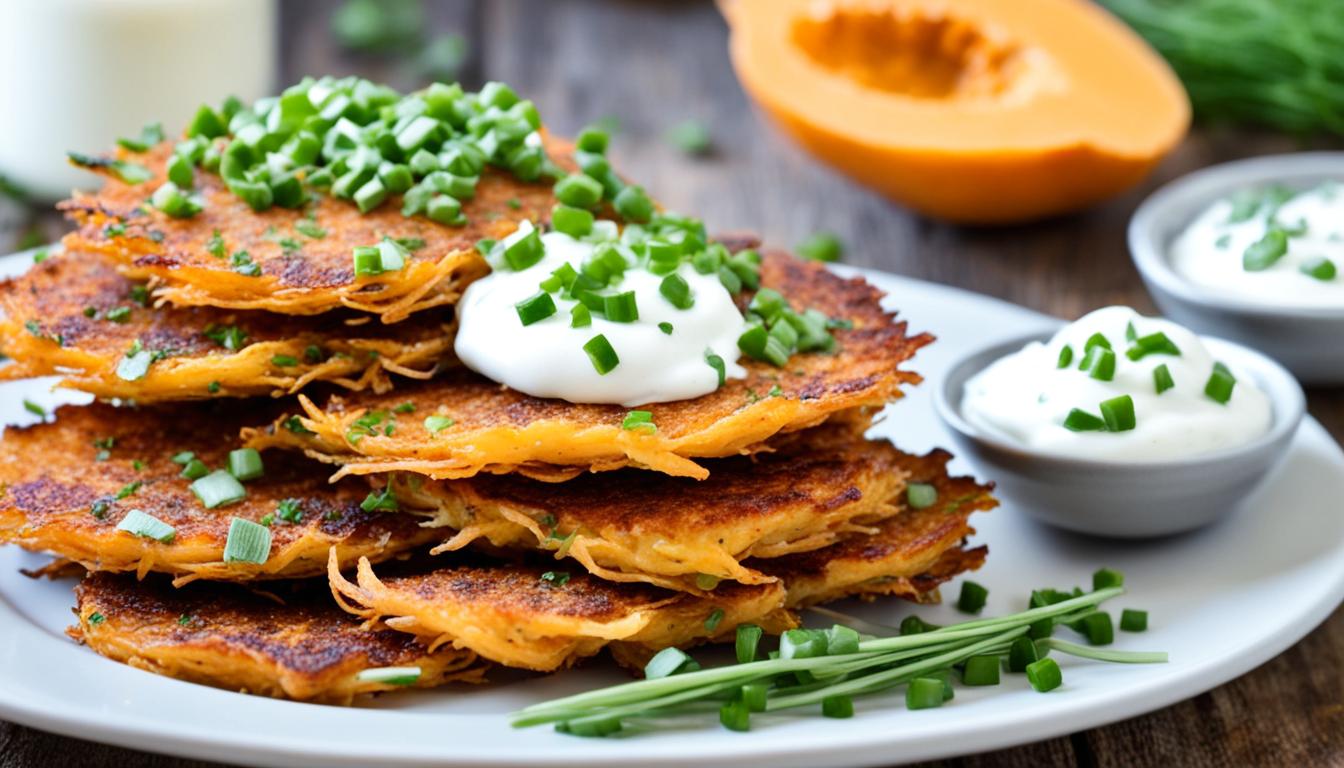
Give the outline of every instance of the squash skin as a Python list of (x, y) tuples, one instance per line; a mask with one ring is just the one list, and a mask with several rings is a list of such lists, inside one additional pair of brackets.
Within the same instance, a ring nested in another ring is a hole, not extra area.
[[(1043, 38), (1037, 18), (1023, 23), (1027, 30), (1013, 29), (1013, 14), (1047, 15), (1064, 9), (1072, 21), (1067, 34), (1098, 37), (1099, 58), (1119, 50), (1127, 82), (1152, 109), (1125, 113), (1113, 131), (1098, 118), (1079, 119), (1075, 131), (1068, 121), (1099, 103), (1094, 96), (1077, 96), (1089, 73), (1072, 73), (1064, 53), (1067, 86), (1054, 85), (1012, 101), (917, 98), (866, 86), (812, 62), (788, 34), (793, 20), (814, 12), (818, 4), (804, 0), (731, 0), (722, 4), (732, 30), (731, 57), (743, 88), (772, 120), (813, 155), (891, 199), (929, 216), (963, 224), (1002, 224), (1036, 220), (1081, 209), (1114, 196), (1139, 183), (1184, 136), (1191, 120), (1188, 97), (1166, 64), (1126, 27), (1083, 0), (959, 0), (953, 4), (920, 0), (831, 0), (831, 9), (887, 10), (894, 15), (965, 14), (969, 22), (995, 28), (992, 34), (1017, 34), (1024, 45), (1051, 53), (1052, 40)], [(1001, 120), (1011, 121), (1001, 140), (994, 135)], [(1038, 112), (1042, 127), (1032, 134), (1033, 115)]]

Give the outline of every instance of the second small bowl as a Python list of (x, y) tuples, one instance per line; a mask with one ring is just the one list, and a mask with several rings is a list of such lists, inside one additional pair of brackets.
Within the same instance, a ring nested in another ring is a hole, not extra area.
[(1014, 507), (1043, 522), (1073, 531), (1116, 538), (1142, 538), (1169, 535), (1204, 526), (1236, 508), (1283, 458), (1305, 412), (1305, 396), (1292, 374), (1268, 357), (1240, 345), (1214, 338), (1203, 339), (1217, 358), (1249, 374), (1272, 402), (1273, 419), (1269, 432), (1245, 445), (1179, 460), (1146, 462), (1093, 460), (1041, 452), (985, 432), (968, 422), (960, 412), (965, 382), (999, 358), (1017, 351), (1029, 342), (1048, 340), (1050, 334), (1035, 334), (988, 346), (957, 361), (934, 389), (935, 410), (951, 432), (960, 452), (996, 483), (999, 494)]
[(1328, 180), (1344, 179), (1344, 152), (1312, 152), (1259, 157), (1222, 164), (1196, 171), (1166, 184), (1141, 203), (1128, 227), (1128, 242), (1133, 260), (1153, 299), (1164, 315), (1202, 334), (1230, 338), (1267, 353), (1288, 367), (1302, 382), (1310, 384), (1344, 384), (1344, 308), (1310, 308), (1263, 304), (1232, 296), (1219, 295), (1188, 281), (1173, 269), (1168, 252), (1172, 241), (1204, 210), (1215, 201), (1243, 189), (1278, 183), (1296, 189), (1307, 189)]

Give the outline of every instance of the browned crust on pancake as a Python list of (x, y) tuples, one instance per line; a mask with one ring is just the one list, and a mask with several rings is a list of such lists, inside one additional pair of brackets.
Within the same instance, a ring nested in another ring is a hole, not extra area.
[(559, 486), (512, 475), (480, 475), (465, 480), (417, 482), (416, 476), (393, 475), (393, 488), (404, 509), (428, 515), (431, 524), (458, 531), (433, 552), (453, 551), (481, 539), (498, 548), (541, 548), (576, 560), (589, 572), (612, 581), (648, 583), (675, 590), (704, 593), (695, 583), (703, 576), (754, 584), (776, 579), (740, 562), (751, 557), (773, 557), (825, 547), (847, 536), (876, 532), (875, 523), (900, 511), (895, 502), (905, 483), (905, 456), (885, 441), (869, 441), (842, 425), (827, 425), (798, 433), (801, 437), (783, 450), (713, 461), (709, 479), (700, 481), (627, 469), (609, 473), (582, 475)]
[(825, 549), (746, 563), (782, 579), (787, 585), (789, 607), (802, 607), (852, 596), (869, 597), (886, 593), (910, 598), (924, 594), (959, 571), (955, 568), (978, 568), (987, 551), (982, 547), (965, 551), (940, 566), (940, 561), (947, 552), (961, 550), (963, 541), (974, 532), (967, 519), (975, 512), (991, 510), (999, 504), (991, 494), (992, 486), (977, 484), (973, 478), (947, 476), (946, 465), (952, 455), (936, 449), (923, 457), (908, 457), (909, 482), (931, 483), (938, 490), (937, 503), (923, 509), (907, 509), (877, 525), (878, 533), (851, 538)]
[[(554, 199), (550, 182), (526, 183), (493, 168), (486, 168), (472, 200), (463, 202), (468, 223), (461, 227), (444, 226), (422, 217), (402, 216), (400, 196), (363, 215), (353, 203), (325, 195), (302, 210), (272, 209), (257, 213), (227, 189), (219, 175), (196, 169), (196, 190), (206, 202), (203, 211), (188, 219), (174, 219), (145, 204), (149, 197), (164, 180), (173, 142), (165, 142), (141, 155), (119, 150), (119, 156), (147, 166), (155, 176), (149, 181), (131, 186), (110, 173), (98, 194), (79, 194), (59, 205), (79, 227), (64, 242), (73, 250), (93, 250), (117, 261), (136, 279), (156, 278), (162, 282), (155, 295), (175, 305), (259, 309), (290, 314), (315, 314), (345, 307), (380, 315), (384, 322), (397, 322), (413, 312), (453, 302), (467, 284), (489, 270), (473, 246), (478, 239), (505, 237), (523, 220), (548, 221)], [(351, 255), (354, 247), (377, 244), (384, 236), (423, 239), (427, 245), (412, 254), (405, 269), (373, 277), (355, 277)], [(234, 271), (229, 261), (210, 255), (206, 245), (215, 230), (221, 231), (229, 254), (246, 249), (263, 274), (249, 278)], [(561, 166), (572, 167), (569, 144), (547, 137), (547, 151)], [(317, 240), (296, 233), (293, 226), (307, 215), (328, 233)], [(302, 247), (288, 253), (277, 240), (292, 236)], [(121, 222), (126, 233), (112, 238), (105, 227)]]
[(387, 629), (367, 630), (333, 604), (325, 591), (311, 585), (277, 584), (272, 586), (274, 597), (257, 594), (237, 586), (202, 582), (175, 589), (162, 577), (139, 582), (127, 575), (94, 573), (76, 586), (78, 625), (68, 633), (102, 655), (140, 669), (175, 678), (251, 694), (324, 703), (349, 704), (358, 695), (406, 687), (357, 679), (358, 672), (370, 668), (418, 666), (422, 672), (414, 687), (427, 688), (455, 682), (480, 683), (487, 665), (470, 652), (446, 647), (430, 651), (413, 636)]
[[(387, 391), (393, 386), (388, 371), (424, 378), (452, 360), (452, 314), (430, 311), (392, 327), (369, 321), (369, 317), (342, 311), (311, 318), (201, 307), (153, 308), (138, 306), (130, 297), (132, 288), (142, 284), (119, 273), (111, 263), (94, 254), (68, 253), (52, 256), (23, 275), (0, 283), (0, 348), (17, 362), (0, 369), (0, 380), (65, 374), (63, 385), (106, 398), (130, 399), (141, 402), (292, 393), (315, 381), (327, 381), (355, 390)], [(136, 340), (147, 350), (171, 354), (151, 365), (145, 376), (130, 382), (117, 375), (116, 368)], [(210, 329), (230, 326), (246, 331), (246, 346), (232, 351), (204, 334)], [(123, 320), (107, 320), (108, 311), (128, 311)], [(297, 364), (276, 365), (276, 357), (292, 357)]]
[[(880, 308), (881, 292), (861, 279), (844, 279), (817, 265), (775, 252), (766, 254), (762, 266), (762, 285), (778, 289), (798, 307), (809, 307), (852, 322), (854, 328), (836, 330), (837, 353), (795, 355), (783, 369), (748, 359), (746, 380), (730, 380), (716, 392), (691, 400), (647, 405), (658, 428), (654, 435), (620, 428), (628, 409), (620, 406), (584, 405), (526, 396), (462, 369), (435, 380), (399, 389), (395, 397), (363, 393), (348, 397), (332, 397), (320, 406), (304, 397), (305, 426), (316, 434), (299, 435), (276, 427), (244, 433), (251, 446), (301, 449), (318, 459), (343, 465), (338, 475), (408, 470), (442, 479), (515, 471), (543, 480), (566, 480), (584, 471), (600, 471), (632, 466), (701, 479), (709, 472), (694, 460), (760, 451), (773, 436), (816, 425), (839, 415), (865, 414), (901, 396), (901, 386), (920, 381), (917, 375), (899, 367), (933, 337), (906, 335), (906, 325)], [(443, 413), (456, 423), (432, 436), (417, 419), (388, 436), (375, 435), (346, 439), (351, 423), (366, 412), (390, 409), (405, 399), (415, 403), (417, 414)], [(777, 397), (767, 394), (777, 385)]]
[[(59, 408), (53, 422), (22, 428), (7, 428), (0, 442), (0, 541), (70, 559), (92, 570), (166, 572), (187, 580), (198, 578), (233, 580), (309, 576), (324, 572), (328, 550), (334, 548), (342, 562), (353, 563), (360, 556), (382, 561), (443, 537), (406, 514), (362, 511), (359, 504), (368, 494), (367, 484), (355, 481), (328, 485), (321, 481), (317, 466), (295, 455), (275, 454), (265, 457), (265, 477), (247, 484), (248, 499), (236, 504), (207, 511), (189, 489), (190, 480), (179, 477), (182, 467), (170, 460), (176, 452), (191, 450), (214, 470), (224, 466), (239, 422), (258, 411), (256, 404), (226, 402), (133, 409), (99, 405)], [(273, 522), (271, 557), (262, 565), (221, 561), (231, 517), (257, 521), (276, 511), (279, 500), (300, 498), (303, 518), (297, 523)], [(177, 529), (173, 542), (165, 544), (118, 530), (116, 526), (132, 508), (151, 514)], [(97, 461), (94, 440), (116, 439), (106, 461)], [(100, 499), (109, 505), (102, 520), (91, 514), (91, 506)], [(118, 492), (136, 482), (143, 484), (126, 498), (116, 499)]]
[[(419, 636), (434, 645), (451, 644), (507, 666), (543, 671), (562, 669), (619, 641), (633, 654), (728, 637), (739, 623), (753, 622), (776, 632), (794, 625), (793, 617), (781, 609), (785, 593), (779, 584), (725, 584), (709, 599), (638, 584), (616, 584), (571, 569), (565, 582), (543, 580), (547, 565), (470, 563), (428, 570), (390, 568), (383, 577), (376, 575), (368, 561), (361, 561), (354, 581), (345, 578), (333, 562), (328, 575), (334, 596), (343, 608), (364, 619)], [(704, 623), (716, 609), (724, 615), (712, 629)]]

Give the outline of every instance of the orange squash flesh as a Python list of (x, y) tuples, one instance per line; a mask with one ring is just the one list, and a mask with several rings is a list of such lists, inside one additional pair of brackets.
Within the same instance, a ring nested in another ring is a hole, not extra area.
[(1036, 219), (1085, 207), (1133, 186), (1185, 136), (1191, 111), (1183, 87), (1162, 59), (1124, 25), (1084, 0), (726, 0), (721, 3), (731, 26), (731, 58), (743, 86), (764, 111), (813, 154), (870, 187), (924, 214), (963, 223), (1002, 223)]

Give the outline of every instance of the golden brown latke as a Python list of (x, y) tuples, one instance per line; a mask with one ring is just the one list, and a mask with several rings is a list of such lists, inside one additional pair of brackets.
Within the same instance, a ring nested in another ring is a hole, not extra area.
[[(23, 428), (7, 427), (0, 442), (0, 543), (14, 543), (28, 550), (49, 552), (96, 570), (170, 573), (185, 582), (197, 578), (229, 580), (310, 576), (323, 573), (330, 548), (344, 564), (365, 556), (380, 561), (442, 539), (442, 534), (420, 527), (416, 519), (405, 514), (363, 511), (359, 505), (369, 493), (363, 482), (323, 483), (319, 467), (297, 456), (277, 454), (266, 457), (264, 477), (248, 483), (245, 501), (208, 511), (189, 489), (190, 481), (179, 476), (184, 468), (170, 459), (180, 451), (192, 451), (213, 470), (225, 466), (227, 452), (234, 447), (238, 423), (258, 410), (258, 405), (223, 401), (195, 405), (122, 408), (103, 405), (58, 408), (54, 421)], [(273, 515), (271, 555), (263, 565), (222, 561), (232, 516), (256, 522)], [(175, 539), (166, 544), (116, 529), (131, 509), (143, 510), (175, 528)], [(290, 524), (276, 514), (280, 500), (299, 499), (300, 521)]]
[[(739, 623), (755, 623), (775, 633), (796, 625), (793, 617), (782, 609), (784, 590), (778, 583), (750, 585), (726, 583), (707, 599), (640, 584), (615, 584), (584, 573), (548, 570), (546, 566), (468, 561), (431, 570), (421, 565), (406, 568), (390, 567), (383, 577), (376, 576), (367, 560), (360, 561), (354, 583), (343, 577), (335, 559), (330, 562), (329, 578), (335, 600), (348, 611), (369, 621), (418, 636), (433, 648), (448, 644), (507, 666), (542, 671), (562, 669), (611, 645), (623, 646), (629, 658), (643, 657), (669, 646), (683, 646), (731, 637)], [(709, 618), (720, 610), (718, 621)]]
[[(880, 307), (881, 292), (861, 279), (844, 279), (817, 265), (778, 252), (766, 254), (761, 268), (761, 284), (779, 290), (798, 308), (812, 308), (853, 323), (853, 328), (835, 330), (839, 350), (833, 354), (808, 353), (792, 357), (784, 368), (744, 359), (748, 374), (701, 398), (639, 407), (652, 412), (656, 433), (621, 428), (627, 408), (607, 405), (586, 405), (526, 396), (464, 369), (387, 395), (332, 396), (321, 406), (301, 396), (306, 415), (302, 434), (276, 425), (266, 430), (249, 430), (244, 435), (251, 446), (301, 449), (322, 460), (342, 465), (337, 475), (401, 471), (417, 472), (439, 479), (468, 477), (481, 472), (517, 472), (543, 480), (566, 480), (586, 471), (612, 470), (629, 465), (702, 480), (709, 472), (694, 460), (761, 451), (773, 436), (816, 425), (836, 416), (866, 419), (869, 412), (901, 396), (901, 385), (919, 382), (918, 375), (898, 367), (933, 338), (927, 335), (906, 336), (906, 326)], [(360, 429), (356, 421), (372, 412), (389, 413), (396, 404), (409, 401), (415, 406), (416, 419), (401, 419), (392, 436)], [(424, 416), (436, 413), (452, 418), (455, 423), (433, 435), (421, 424)]]
[[(752, 585), (726, 581), (701, 594), (671, 591), (647, 584), (611, 582), (586, 573), (560, 570), (561, 565), (447, 565), (434, 569), (419, 563), (409, 569), (391, 566), (381, 578), (367, 561), (361, 561), (353, 582), (342, 575), (337, 560), (329, 562), (329, 581), (342, 607), (370, 621), (417, 635), (435, 643), (452, 643), (505, 665), (547, 671), (560, 668), (609, 646), (618, 662), (636, 668), (657, 651), (672, 645), (681, 647), (730, 638), (739, 623), (757, 623), (773, 633), (796, 623), (795, 609), (852, 596), (870, 597), (886, 593), (920, 602), (935, 601), (938, 584), (982, 563), (987, 548), (964, 549), (964, 538), (973, 532), (966, 520), (974, 512), (996, 506), (989, 489), (968, 478), (946, 477), (947, 453), (936, 451), (922, 458), (904, 457), (913, 476), (938, 488), (938, 502), (921, 510), (907, 509), (879, 524), (875, 533), (855, 536), (822, 549), (774, 558), (749, 560), (749, 565), (780, 580)], [(554, 487), (558, 496), (569, 484)]]
[(755, 559), (744, 565), (760, 569), (785, 581), (788, 589), (788, 606), (797, 608), (854, 596), (869, 598), (879, 595), (894, 595), (913, 600), (936, 599), (936, 586), (965, 570), (978, 569), (988, 552), (984, 546), (963, 550), (963, 540), (974, 532), (967, 519), (975, 512), (991, 510), (999, 504), (991, 494), (992, 485), (980, 485), (972, 477), (950, 477), (945, 470), (951, 455), (939, 449), (920, 457), (904, 455), (902, 466), (908, 474), (908, 483), (930, 483), (937, 491), (937, 500), (929, 507), (912, 510), (902, 496), (900, 513), (878, 524), (876, 534), (848, 538), (826, 549), (797, 553), (767, 560)]
[(279, 583), (268, 585), (268, 594), (258, 594), (236, 585), (202, 582), (177, 589), (158, 576), (141, 582), (125, 574), (92, 573), (76, 587), (78, 625), (67, 632), (102, 655), (140, 669), (183, 680), (251, 694), (333, 704), (349, 704), (357, 695), (408, 687), (358, 679), (358, 673), (369, 668), (419, 667), (420, 675), (411, 687), (428, 688), (455, 682), (479, 683), (487, 666), (469, 651), (446, 647), (430, 651), (413, 636), (387, 629), (369, 631), (337, 607), (319, 583)]
[(403, 510), (427, 515), (434, 526), (458, 531), (433, 552), (455, 550), (481, 538), (496, 547), (555, 550), (557, 558), (574, 558), (590, 573), (611, 581), (644, 582), (679, 591), (703, 592), (696, 582), (724, 579), (748, 583), (768, 583), (775, 578), (741, 562), (751, 557), (767, 558), (822, 548), (850, 535), (876, 532), (875, 524), (899, 511), (898, 497), (905, 485), (905, 464), (918, 460), (898, 451), (885, 441), (866, 441), (856, 432), (831, 424), (798, 433), (799, 439), (778, 451), (712, 461), (709, 479), (698, 481), (630, 469), (581, 476), (558, 486), (513, 475), (481, 475), (463, 480), (422, 482), (416, 475), (393, 475), (392, 488)]
[[(136, 278), (162, 280), (154, 295), (175, 305), (267, 310), (289, 314), (315, 314), (345, 307), (379, 315), (384, 322), (396, 322), (417, 311), (454, 302), (467, 284), (489, 270), (473, 246), (479, 238), (503, 238), (522, 221), (548, 222), (554, 199), (550, 182), (523, 183), (507, 173), (488, 167), (481, 177), (474, 198), (463, 203), (466, 226), (448, 227), (421, 217), (403, 217), (399, 195), (365, 215), (351, 202), (324, 196), (300, 210), (272, 209), (258, 213), (227, 189), (218, 175), (197, 169), (196, 192), (206, 201), (202, 212), (190, 218), (172, 218), (145, 203), (166, 177), (166, 165), (174, 144), (167, 141), (141, 155), (119, 150), (120, 157), (149, 167), (154, 178), (140, 184), (127, 184), (111, 173), (98, 194), (78, 194), (59, 206), (79, 225), (64, 241), (69, 249), (95, 251), (114, 259)], [(425, 245), (413, 252), (404, 269), (367, 278), (353, 275), (352, 249), (376, 244), (384, 237), (422, 239)], [(251, 278), (234, 271), (229, 256), (245, 250), (263, 274)], [(572, 167), (569, 144), (547, 137), (546, 150), (561, 167)], [(295, 224), (306, 218), (327, 233), (319, 239), (295, 231)], [(209, 242), (217, 230), (223, 241), (223, 258), (210, 253)]]
[[(355, 390), (387, 391), (392, 385), (388, 372), (425, 379), (440, 365), (453, 360), (451, 314), (431, 310), (390, 328), (345, 310), (312, 318), (200, 307), (144, 307), (132, 297), (144, 285), (120, 274), (110, 262), (95, 254), (67, 253), (49, 257), (24, 275), (0, 283), (0, 348), (17, 362), (0, 369), (0, 380), (66, 374), (63, 385), (105, 398), (120, 398), (141, 402), (292, 393), (315, 381), (327, 381)], [(116, 370), (137, 340), (148, 351), (167, 355), (151, 364), (143, 376), (127, 381)], [(243, 332), (242, 348), (228, 349), (224, 334), (235, 328)]]

